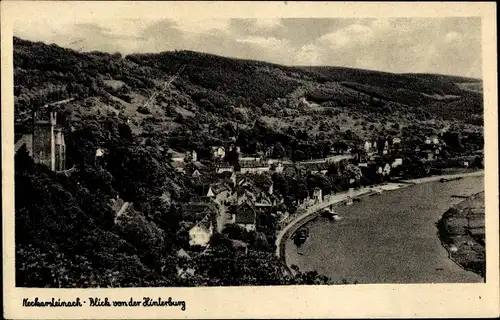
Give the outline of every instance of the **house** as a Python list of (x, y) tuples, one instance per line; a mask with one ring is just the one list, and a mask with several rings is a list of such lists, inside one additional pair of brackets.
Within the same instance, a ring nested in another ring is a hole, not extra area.
[(255, 205), (258, 206), (272, 206), (272, 202), (270, 197), (268, 193), (264, 191), (260, 191), (257, 195), (255, 199)]
[(282, 173), (284, 171), (284, 167), (282, 163), (280, 162), (275, 163), (271, 164), (271, 170), (272, 170), (277, 173)]
[[(230, 197), (231, 193), (231, 187), (224, 182), (220, 182), (211, 184), (201, 186), (201, 194), (202, 198), (205, 198), (210, 199), (216, 203), (220, 204), (227, 200)], [(200, 195), (200, 193), (197, 194)]]
[(421, 151), (421, 158), (424, 160), (430, 161), (434, 160), (434, 158), (435, 154), (433, 150), (429, 149), (426, 149)]
[(222, 159), (225, 157), (226, 151), (225, 153), (225, 148), (221, 146), (213, 146), (212, 148), (212, 152), (214, 159)]
[(233, 188), (237, 185), (237, 176), (236, 172), (232, 172), (231, 176), (229, 180), (231, 181)]
[(192, 177), (200, 177), (201, 175), (201, 174), (196, 168), (192, 174)]
[(256, 212), (255, 207), (248, 202), (245, 202), (240, 205), (235, 207), (232, 213), (235, 215), (234, 220), (237, 225), (249, 231), (255, 231), (256, 227)]
[(217, 163), (215, 167), (217, 173), (230, 172), (234, 172), (234, 168), (231, 164), (224, 162), (220, 162), (222, 163)]
[(185, 159), (189, 159), (190, 161), (195, 162), (197, 161), (197, 152), (193, 150), (191, 151), (186, 152), (185, 157)]
[(372, 143), (369, 141), (365, 141), (364, 145), (364, 149), (367, 153), (371, 151), (372, 147)]
[(389, 142), (386, 140), (385, 139), (384, 146), (382, 153), (385, 155), (388, 153), (389, 149)]
[(244, 242), (240, 240), (231, 240), (231, 242), (233, 249), (244, 252), (246, 255), (248, 252), (248, 247), (247, 243)]
[(388, 163), (387, 162), (383, 168), (382, 173), (382, 175), (386, 176), (390, 174), (391, 170), (391, 165)]
[(232, 196), (233, 202), (237, 204), (237, 205), (241, 205), (242, 203), (249, 202), (253, 206), (257, 200), (255, 193), (254, 193), (249, 190), (237, 190)]
[(176, 172), (181, 173), (185, 173), (185, 163), (183, 162), (175, 161), (171, 163), (171, 165), (174, 169)]
[(182, 279), (185, 279), (191, 277), (195, 275), (195, 269), (190, 267), (177, 267), (177, 276)]
[(107, 149), (105, 148), (98, 148), (97, 147), (95, 156), (96, 158), (104, 156), (107, 152)]
[(253, 181), (251, 179), (248, 175), (243, 175), (237, 179), (237, 185), (240, 186), (245, 187), (249, 187), (253, 185)]
[(392, 168), (396, 168), (398, 166), (402, 165), (403, 161), (402, 158), (395, 158), (393, 163), (391, 165)]
[(178, 152), (172, 149), (168, 149), (166, 153), (171, 156), (171, 162), (176, 163), (184, 163), (185, 158), (185, 154), (183, 153)]
[(434, 145), (438, 145), (440, 142), (439, 137), (437, 135), (433, 135), (429, 137), (430, 143)]
[(259, 174), (270, 170), (270, 165), (266, 163), (258, 161), (240, 161), (240, 171), (242, 174), (249, 173), (255, 173)]
[(328, 169), (330, 165), (330, 163), (326, 162), (323, 162), (319, 163), (313, 163), (303, 164), (303, 165), (306, 169), (312, 173), (319, 173), (324, 175), (325, 174), (328, 172)]
[(178, 250), (176, 255), (177, 255), (178, 258), (189, 260), (191, 259), (191, 257), (185, 250), (181, 248), (181, 249)]
[(212, 219), (208, 213), (204, 218), (193, 227), (189, 231), (189, 242), (190, 246), (199, 246), (206, 247), (208, 244), (213, 233), (213, 228)]
[(322, 202), (323, 200), (322, 194), (322, 190), (318, 188), (315, 188), (313, 192), (313, 198), (314, 202), (319, 203), (317, 202)]
[(192, 199), (192, 202), (182, 205), (181, 210), (181, 220), (188, 223), (195, 224), (200, 221), (208, 215), (214, 218), (218, 213), (218, 205), (212, 201), (210, 201), (207, 199), (200, 198)]
[(239, 161), (248, 162), (254, 161), (259, 162), (262, 160), (260, 156), (248, 156), (244, 157), (239, 157)]

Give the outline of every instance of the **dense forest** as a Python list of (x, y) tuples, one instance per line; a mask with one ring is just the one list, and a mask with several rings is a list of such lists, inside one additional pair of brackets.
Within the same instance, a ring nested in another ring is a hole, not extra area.
[[(59, 100), (73, 98), (70, 102), (57, 106), (58, 122), (65, 131), (68, 167), (78, 168), (72, 175), (51, 172), (48, 168), (34, 163), (22, 147), (15, 157), (16, 207), (16, 282), (18, 286), (88, 287), (311, 284), (329, 283), (328, 279), (313, 272), (291, 274), (274, 255), (271, 219), (261, 223), (269, 227), (260, 234), (248, 234), (236, 228), (212, 237), (210, 254), (182, 257), (177, 252), (188, 247), (186, 231), (182, 223), (182, 205), (194, 197), (196, 187), (190, 177), (176, 172), (170, 164), (167, 150), (194, 151), (207, 166), (211, 158), (210, 146), (236, 144), (244, 154), (265, 154), (277, 158), (288, 158), (293, 161), (324, 157), (334, 149), (359, 146), (365, 139), (377, 140), (398, 135), (405, 141), (418, 145), (429, 135), (440, 134), (449, 146), (448, 152), (459, 154), (482, 148), (482, 94), (462, 89), (454, 82), (481, 82), (476, 80), (430, 75), (402, 75), (344, 68), (296, 68), (185, 51), (124, 56), (97, 52), (79, 52), (51, 45), (14, 38), (14, 86), (16, 134), (21, 134), (29, 127), (32, 111)], [(359, 185), (378, 182), (379, 177), (350, 163), (342, 162), (329, 167), (326, 176), (314, 175), (299, 166), (293, 166), (282, 174), (270, 175), (277, 193), (283, 197), (286, 209), (293, 212), (297, 203), (311, 195), (317, 186), (326, 193), (345, 190), (354, 178)], [(400, 175), (413, 176), (423, 175), (431, 169), (424, 164), (410, 158), (400, 170)], [(118, 218), (111, 204), (118, 198), (134, 204), (127, 214)], [(248, 252), (243, 253), (234, 246), (232, 239), (241, 239), (249, 244)], [(105, 156), (96, 159), (96, 151), (99, 147), (106, 150)], [(181, 270), (195, 270), (194, 275), (188, 276)]]

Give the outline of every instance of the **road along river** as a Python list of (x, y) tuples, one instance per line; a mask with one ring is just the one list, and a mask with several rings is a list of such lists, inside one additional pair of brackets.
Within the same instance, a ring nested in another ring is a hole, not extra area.
[(315, 270), (337, 282), (344, 279), (351, 283), (355, 282), (362, 283), (458, 283), (483, 282), (482, 278), (476, 274), (463, 269), (448, 258), (448, 254), (441, 244), (437, 233), (436, 222), (447, 209), (463, 200), (455, 196), (468, 196), (484, 190), (484, 176), (470, 176), (456, 181), (422, 183), (377, 195), (363, 197), (361, 202), (356, 202), (350, 206), (339, 206), (336, 210), (343, 219), (336, 221), (331, 221), (325, 218), (319, 217), (305, 224), (309, 229), (309, 238), (301, 247), (296, 247), (292, 240), (288, 239), (285, 244), (285, 258), (288, 266), (295, 264), (303, 271)]

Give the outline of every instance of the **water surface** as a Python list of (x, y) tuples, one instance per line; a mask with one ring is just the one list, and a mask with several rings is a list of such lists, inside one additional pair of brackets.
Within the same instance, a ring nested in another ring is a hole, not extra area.
[(479, 275), (463, 269), (448, 258), (448, 253), (442, 246), (437, 233), (436, 223), (444, 212), (451, 206), (464, 200), (451, 195), (470, 195), (484, 190), (484, 177), (468, 177), (460, 180), (443, 183), (437, 182), (421, 184), (369, 197), (363, 197), (361, 202), (357, 202), (350, 206), (341, 206), (336, 209), (343, 219), (335, 222), (322, 218), (317, 218), (306, 225), (310, 230), (310, 238), (298, 249), (291, 239), (286, 242), (286, 257), (288, 266), (295, 264), (303, 271), (315, 270), (337, 281), (344, 279), (350, 282), (367, 283), (455, 283), (484, 282)]

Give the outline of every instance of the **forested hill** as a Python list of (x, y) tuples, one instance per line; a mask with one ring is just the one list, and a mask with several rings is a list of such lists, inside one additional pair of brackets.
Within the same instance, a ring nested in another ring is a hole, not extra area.
[[(457, 77), (427, 74), (398, 74), (337, 67), (290, 67), (261, 62), (235, 59), (188, 51), (167, 52), (155, 54), (136, 54), (123, 57), (118, 53), (79, 52), (57, 46), (14, 38), (15, 96), (16, 121), (22, 122), (29, 119), (31, 108), (69, 97), (76, 99), (62, 111), (61, 120), (68, 126), (78, 126), (80, 119), (91, 118), (97, 119), (104, 118), (128, 119), (132, 132), (138, 136), (162, 138), (168, 134), (170, 144), (180, 149), (195, 149), (217, 143), (239, 131), (243, 151), (251, 153), (264, 151), (277, 142), (291, 145), (290, 156), (301, 143), (309, 144), (314, 156), (320, 141), (358, 142), (362, 139), (392, 134), (414, 136), (417, 130), (424, 135), (455, 124), (463, 130), (474, 130), (482, 125), (483, 106), (480, 80)], [(266, 139), (257, 134), (254, 142), (245, 141), (245, 132), (251, 134), (256, 124), (276, 137)], [(148, 105), (144, 105), (154, 92), (158, 93)], [(165, 89), (166, 82), (180, 72)], [(421, 129), (413, 128), (409, 124), (415, 124)]]

